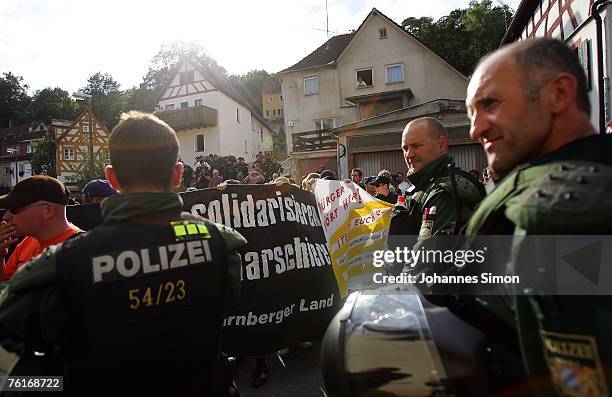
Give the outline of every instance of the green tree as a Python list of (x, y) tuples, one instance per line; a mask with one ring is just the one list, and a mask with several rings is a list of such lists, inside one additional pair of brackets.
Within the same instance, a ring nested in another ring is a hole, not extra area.
[(50, 118), (56, 118), (72, 120), (76, 115), (76, 107), (69, 93), (58, 87), (54, 88), (47, 87), (41, 90), (37, 90), (32, 97), (31, 108), (31, 113), (34, 120), (46, 121)]
[(154, 108), (157, 101), (157, 97), (154, 90), (150, 89), (134, 87), (126, 90), (122, 93), (124, 98), (125, 106), (125, 111), (134, 110), (148, 112), (152, 112)]
[(56, 172), (55, 149), (54, 138), (49, 131), (45, 131), (41, 139), (37, 140), (32, 143), (33, 152), (31, 161), (33, 174), (37, 175), (42, 174), (56, 177)]
[(506, 5), (493, 7), (492, 0), (484, 0), (478, 1), (472, 0), (467, 9), (459, 9), (451, 11), (448, 15), (435, 21), (431, 18), (425, 17), (418, 18), (412, 17), (407, 18), (401, 23), (405, 30), (412, 34), (427, 45), (465, 75), (471, 74), (476, 64), (480, 58), (498, 47), (505, 33), (507, 23), (512, 19), (513, 11)]
[(3, 77), (0, 77), (0, 128), (4, 128), (9, 126), (9, 121), (19, 124), (29, 121), (31, 118), (28, 113), (28, 110), (31, 99), (27, 93), (28, 85), (24, 83), (23, 77), (14, 75), (10, 72), (3, 73)]
[[(105, 123), (110, 130), (117, 124), (119, 115), (125, 108), (125, 98), (120, 89), (119, 83), (115, 81), (111, 75), (107, 73), (97, 72), (89, 78), (86, 86), (80, 90), (86, 93), (92, 95), (92, 104), (93, 112), (97, 119)], [(82, 102), (81, 108), (87, 104)]]
[(434, 22), (433, 18), (429, 17), (422, 17), (418, 18), (412, 17), (408, 17), (402, 22), (402, 26), (410, 33), (415, 36), (422, 38), (426, 37), (431, 34), (434, 28)]
[(221, 77), (225, 77), (227, 73), (221, 66), (219, 66), (215, 59), (208, 55), (204, 48), (200, 43), (193, 41), (176, 41), (166, 44), (164, 44), (152, 60), (147, 73), (143, 79), (142, 88), (156, 91), (165, 87), (173, 76), (174, 69), (178, 62), (185, 57), (197, 59), (209, 66), (212, 72)]
[(505, 34), (508, 22), (511, 20), (513, 12), (507, 5), (492, 7), (492, 0), (483, 0), (481, 1), (471, 1), (469, 7), (463, 16), (462, 21), (466, 28), (471, 34), (469, 50), (472, 54), (481, 56), (498, 48)]
[(263, 86), (267, 80), (276, 76), (270, 74), (264, 70), (252, 70), (243, 75), (231, 75), (227, 78), (237, 91), (247, 100), (250, 105), (260, 113), (262, 113), (263, 109), (261, 93)]
[(226, 77), (226, 72), (213, 58), (208, 55), (203, 47), (200, 43), (191, 41), (177, 41), (162, 45), (158, 52), (153, 58), (144, 77), (142, 82), (139, 87), (133, 87), (123, 92), (123, 110), (138, 110), (152, 112), (156, 103), (161, 91), (166, 87), (173, 75), (174, 70), (178, 62), (185, 57), (198, 59), (205, 64), (209, 66), (213, 73), (221, 77)]

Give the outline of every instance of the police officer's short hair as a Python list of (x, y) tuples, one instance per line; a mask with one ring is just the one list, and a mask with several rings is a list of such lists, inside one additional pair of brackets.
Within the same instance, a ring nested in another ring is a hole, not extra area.
[(443, 124), (438, 120), (432, 117), (420, 117), (409, 122), (404, 130), (404, 134), (408, 129), (408, 125), (413, 125), (417, 123), (425, 123), (427, 127), (427, 131), (429, 136), (432, 140), (436, 140), (441, 137), (445, 137), (448, 141), (448, 134)]
[(361, 169), (359, 168), (354, 168), (351, 170), (351, 174), (353, 172), (357, 172), (360, 177), (364, 176), (363, 175), (363, 173)]
[(179, 143), (174, 130), (163, 121), (151, 114), (133, 111), (120, 115), (119, 124), (113, 129), (109, 138), (109, 150), (112, 165), (119, 183), (124, 187), (128, 188), (134, 186), (149, 186), (164, 189), (169, 189), (174, 166), (177, 162), (179, 149)]
[[(591, 108), (588, 96), (586, 76), (575, 52), (558, 39), (546, 38), (537, 38), (511, 44), (510, 50), (521, 70), (525, 94), (529, 100), (534, 101), (539, 100), (539, 93), (542, 87), (558, 74), (563, 73), (571, 74), (577, 81), (576, 103), (579, 109), (590, 115)], [(480, 59), (477, 68), (492, 55), (492, 53)]]
[(515, 59), (521, 67), (524, 79), (525, 89), (528, 98), (535, 100), (539, 98), (539, 91), (551, 78), (560, 73), (569, 73), (577, 80), (577, 88), (576, 99), (578, 108), (590, 115), (590, 104), (588, 96), (587, 85), (585, 73), (580, 64), (577, 56), (572, 50), (559, 40), (547, 38), (540, 39), (530, 40), (526, 41), (524, 45), (517, 46), (515, 55)]

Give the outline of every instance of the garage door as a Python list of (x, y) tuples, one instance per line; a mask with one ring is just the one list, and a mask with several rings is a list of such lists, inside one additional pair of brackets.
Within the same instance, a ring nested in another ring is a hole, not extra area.
[[(377, 175), (380, 170), (386, 169), (393, 173), (402, 172), (407, 173), (407, 167), (401, 150), (395, 151), (386, 151), (380, 152), (358, 153), (354, 153), (354, 162), (355, 166), (361, 169), (365, 176)], [(480, 144), (470, 144), (468, 145), (455, 145), (449, 147), (449, 153), (454, 159), (456, 165), (464, 170), (468, 171), (472, 169), (481, 170), (486, 166), (486, 157)]]
[(301, 175), (297, 175), (300, 179), (312, 172), (318, 172), (321, 167), (331, 170), (337, 174), (337, 162), (336, 157), (331, 157), (327, 158), (301, 159), (300, 158), (298, 170)]
[(355, 153), (354, 160), (355, 165), (363, 171), (364, 176), (368, 176), (377, 175), (379, 171), (384, 169), (388, 170), (393, 174), (400, 172), (406, 173), (407, 169), (403, 156), (402, 151), (387, 151), (383, 152)]
[(481, 171), (487, 164), (485, 154), (481, 144), (470, 144), (466, 145), (461, 145), (449, 146), (449, 153), (454, 159), (457, 166), (466, 171), (474, 169)]

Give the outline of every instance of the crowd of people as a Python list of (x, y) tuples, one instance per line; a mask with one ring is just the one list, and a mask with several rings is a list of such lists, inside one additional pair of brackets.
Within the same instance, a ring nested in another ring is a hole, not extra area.
[(189, 165), (180, 160), (183, 164), (184, 168), (181, 185), (179, 189), (183, 191), (216, 187), (223, 182), (231, 184), (258, 184), (271, 182), (280, 176), (283, 170), (282, 166), (276, 161), (272, 152), (261, 153), (260, 151), (256, 156), (256, 160), (249, 165), (243, 157), (209, 155), (205, 157), (201, 156), (196, 157), (194, 165)]
[[(103, 223), (85, 233), (65, 218), (70, 193), (62, 183), (48, 176), (36, 176), (20, 181), (12, 192), (0, 197), (0, 207), (6, 211), (0, 224), (0, 245), (4, 282), (0, 299), (0, 342), (5, 349), (22, 355), (14, 374), (64, 375), (66, 390), (73, 395), (105, 395), (116, 393), (139, 395), (236, 396), (233, 379), (220, 345), (224, 315), (239, 301), (242, 264), (238, 250), (248, 242), (235, 230), (183, 211), (181, 192), (232, 184), (290, 183), (312, 192), (315, 181), (340, 179), (332, 170), (320, 169), (303, 177), (299, 185), (287, 176), (270, 155), (260, 153), (250, 166), (243, 158), (209, 156), (197, 159), (193, 167), (180, 161), (177, 133), (153, 115), (132, 111), (124, 115), (108, 137), (111, 163), (105, 170), (106, 180), (93, 181), (82, 192), (89, 202), (100, 201)], [(365, 178), (360, 168), (351, 169), (350, 180), (375, 197), (396, 204), (388, 235), (402, 237), (403, 246), (427, 248), (437, 235), (464, 235), (469, 245), (482, 235), (508, 235), (513, 244), (497, 249), (483, 267), (500, 260), (505, 275), (527, 267), (541, 279), (556, 278), (555, 257), (544, 247), (528, 245), (528, 235), (611, 235), (609, 216), (612, 212), (612, 136), (598, 135), (592, 123), (585, 75), (573, 51), (556, 39), (534, 39), (502, 48), (480, 61), (469, 83), (466, 103), (471, 124), (470, 136), (482, 144), (489, 162), (485, 173), (457, 169), (448, 153), (448, 134), (441, 121), (427, 116), (410, 121), (402, 131), (401, 146), (408, 173), (383, 171)], [(447, 372), (458, 371), (454, 382), (428, 382), (438, 387), (456, 387), (466, 395), (607, 395), (612, 383), (612, 348), (609, 342), (610, 294), (561, 295), (539, 290), (517, 291), (506, 284), (504, 294), (465, 295), (458, 284), (453, 292), (434, 296), (436, 285), (426, 284), (421, 298), (449, 308), (454, 315), (452, 325), (461, 320), (483, 336), (475, 350), (485, 352), (483, 361), (465, 359), (465, 365), (485, 367), (478, 377), (450, 364)], [(352, 360), (363, 360), (359, 354), (342, 357), (343, 350), (326, 343), (339, 361), (326, 385), (332, 396), (353, 381), (386, 394), (385, 386), (394, 379), (373, 371), (345, 373)], [(265, 361), (260, 357), (252, 385), (260, 386), (268, 377)], [(470, 267), (435, 263), (435, 272), (470, 272)], [(425, 274), (432, 271), (429, 263), (415, 261), (406, 271)], [(343, 313), (329, 329), (341, 330), (351, 313)], [(459, 362), (464, 349), (448, 350)], [(374, 329), (382, 333), (393, 322)]]

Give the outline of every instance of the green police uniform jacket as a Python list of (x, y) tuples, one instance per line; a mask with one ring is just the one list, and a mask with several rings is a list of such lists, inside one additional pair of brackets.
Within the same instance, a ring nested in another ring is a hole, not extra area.
[(481, 296), (482, 310), (494, 312), (516, 327), (525, 366), (533, 395), (607, 396), (611, 392), (612, 338), (612, 290), (606, 295), (555, 295), (549, 289), (537, 289), (542, 281), (555, 285), (556, 269), (562, 260), (554, 255), (550, 245), (528, 242), (528, 235), (541, 235), (535, 238), (544, 241), (543, 235), (612, 235), (612, 136), (593, 135), (570, 143), (552, 153), (520, 166), (505, 179), (481, 204), (470, 220), (467, 229), (467, 240), (476, 241), (478, 235), (514, 235), (513, 239), (494, 252), (495, 256), (508, 261), (507, 274), (529, 274), (520, 282), (532, 283), (536, 288), (519, 291), (512, 285), (506, 285), (511, 299), (506, 307), (500, 304), (503, 300)]
[[(410, 230), (403, 231), (404, 234), (418, 234), (420, 239), (430, 237), (443, 232), (452, 232), (456, 222), (461, 223), (467, 221), (473, 210), (484, 195), (484, 188), (477, 185), (481, 182), (469, 180), (465, 174), (456, 172), (455, 179), (455, 190), (458, 197), (453, 197), (453, 191), (448, 169), (451, 159), (448, 155), (443, 155), (417, 172), (408, 176), (408, 180), (414, 185), (415, 189), (411, 196), (416, 215), (412, 217), (416, 223), (410, 226)], [(434, 219), (423, 219), (426, 209), (431, 210), (434, 206), (436, 210)], [(460, 219), (457, 219), (457, 212)]]
[[(183, 203), (180, 195), (173, 193), (131, 193), (108, 198), (102, 204), (103, 225), (61, 245), (50, 248), (15, 274), (3, 291), (0, 303), (0, 343), (8, 350), (19, 352), (39, 351), (54, 356), (59, 362), (72, 362), (84, 376), (94, 374), (93, 368), (121, 368), (120, 362), (132, 367), (126, 374), (139, 378), (139, 357), (118, 355), (116, 364), (111, 356), (99, 362), (92, 358), (101, 353), (99, 346), (105, 346), (114, 340), (125, 349), (129, 349), (130, 340), (145, 340), (156, 344), (156, 357), (176, 358), (194, 356), (192, 364), (178, 371), (191, 371), (206, 359), (188, 350), (201, 348), (209, 352), (206, 361), (218, 346), (222, 316), (239, 299), (241, 262), (236, 250), (247, 243), (243, 236), (232, 229), (182, 213)], [(210, 329), (209, 341), (190, 345), (186, 351), (176, 335), (191, 336), (190, 330)], [(143, 330), (149, 324), (169, 338), (160, 344), (146, 334), (133, 335)], [(80, 302), (74, 302), (77, 296), (104, 313), (99, 316), (88, 312)], [(146, 342), (132, 350), (146, 356), (150, 350)], [(211, 310), (214, 324), (206, 325), (206, 310)], [(98, 321), (97, 317), (113, 319), (114, 323)], [(120, 329), (125, 336), (108, 334)], [(137, 275), (135, 262), (143, 262)], [(178, 368), (158, 368), (164, 373)], [(105, 329), (98, 335), (90, 335), (98, 329)], [(131, 258), (120, 263), (120, 255)], [(203, 301), (207, 309), (198, 309)], [(172, 350), (165, 353), (166, 346), (172, 346)], [(149, 264), (145, 271), (145, 256)], [(95, 259), (99, 259), (96, 273)], [(116, 266), (110, 269), (114, 258)], [(111, 306), (106, 313), (105, 304)], [(183, 318), (190, 321), (182, 325)]]
[[(433, 236), (455, 234), (467, 220), (478, 203), (485, 195), (484, 188), (481, 183), (470, 175), (453, 166), (454, 184), (451, 182), (450, 171), (452, 159), (447, 155), (443, 155), (417, 172), (408, 176), (408, 180), (414, 185), (412, 191), (407, 193), (406, 205), (407, 211), (394, 210), (389, 229), (387, 244), (388, 250), (403, 249), (407, 247), (412, 249), (441, 247), (449, 243), (440, 239), (428, 239)], [(412, 263), (410, 268), (406, 270), (410, 273), (416, 273), (425, 270), (421, 265)], [(405, 265), (400, 263), (392, 265), (390, 272), (398, 272)]]

